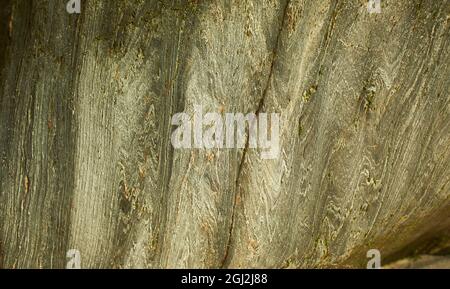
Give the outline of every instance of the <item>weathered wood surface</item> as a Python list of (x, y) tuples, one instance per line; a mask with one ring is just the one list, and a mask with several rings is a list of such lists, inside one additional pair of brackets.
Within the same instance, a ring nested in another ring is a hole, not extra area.
[[(367, 249), (376, 248), (388, 257), (420, 238), (433, 238), (450, 226), (450, 53), (450, 5), (448, 1), (382, 1), (382, 14), (368, 14), (365, 1), (298, 0), (142, 1), (82, 1), (81, 15), (68, 15), (64, 1), (3, 1), (0, 34), (0, 268), (65, 267), (67, 250), (79, 249), (83, 268), (123, 267), (318, 267), (365, 266)], [(174, 150), (170, 143), (172, 114), (183, 111), (190, 112), (197, 103), (212, 111), (241, 112), (278, 112), (282, 117), (280, 159), (262, 161), (256, 150)]]

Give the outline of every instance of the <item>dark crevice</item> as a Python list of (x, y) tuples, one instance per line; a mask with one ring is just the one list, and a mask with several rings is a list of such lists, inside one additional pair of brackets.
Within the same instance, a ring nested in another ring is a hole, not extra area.
[[(241, 174), (245, 161), (249, 146), (249, 135), (247, 133), (246, 144), (243, 150), (242, 155), (239, 166), (237, 172), (235, 186), (235, 195), (232, 208), (231, 219), (227, 243), (223, 260), (220, 267), (223, 268), (228, 267), (231, 260), (230, 250), (232, 241), (232, 238), (234, 230), (237, 201), (240, 196), (240, 192), (239, 187)], [(262, 96), (258, 104), (255, 115), (257, 115), (262, 111), (273, 76), (275, 63), (277, 58), (277, 54), (280, 44), (280, 37), (283, 31), (286, 21), (288, 8), (290, 4), (290, 0), (287, 0), (283, 10), (280, 28), (277, 34), (275, 42), (274, 51), (273, 49), (271, 64), (266, 84), (263, 91)]]

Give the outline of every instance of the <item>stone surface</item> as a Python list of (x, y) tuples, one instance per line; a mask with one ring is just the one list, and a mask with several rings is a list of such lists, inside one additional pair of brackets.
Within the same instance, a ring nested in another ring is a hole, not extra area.
[(450, 257), (446, 256), (433, 256), (423, 255), (425, 256), (420, 256), (414, 259), (406, 259), (400, 260), (390, 265), (385, 267), (385, 269), (450, 269)]
[[(382, 14), (368, 14), (366, 1), (290, 0), (82, 1), (82, 14), (67, 14), (64, 1), (7, 1), (1, 11), (0, 45), (0, 268), (64, 268), (68, 249), (80, 250), (83, 268), (171, 267), (182, 268), (250, 267), (287, 268), (310, 267), (365, 267), (367, 249), (376, 248), (385, 256), (391, 256), (421, 238), (434, 238), (450, 227), (450, 119), (449, 72), (450, 6), (448, 1), (382, 1)], [(170, 142), (172, 114), (183, 111), (191, 114), (196, 103), (213, 112), (277, 112), (282, 116), (280, 159), (263, 161), (255, 149), (174, 150)]]

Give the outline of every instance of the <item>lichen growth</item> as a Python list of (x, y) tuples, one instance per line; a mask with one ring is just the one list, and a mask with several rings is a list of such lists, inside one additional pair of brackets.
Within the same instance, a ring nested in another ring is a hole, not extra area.
[(314, 94), (317, 92), (318, 85), (314, 84), (316, 85), (313, 85), (303, 93), (302, 98), (305, 103), (309, 102)]
[(374, 85), (364, 86), (364, 110), (367, 111), (371, 110), (373, 108), (373, 104), (375, 96), (376, 89)]

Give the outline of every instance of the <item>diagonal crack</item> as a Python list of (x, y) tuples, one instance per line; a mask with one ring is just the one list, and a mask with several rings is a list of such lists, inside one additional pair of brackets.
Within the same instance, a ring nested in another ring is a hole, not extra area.
[[(235, 185), (235, 195), (232, 208), (231, 221), (225, 253), (220, 267), (223, 268), (227, 267), (231, 261), (230, 256), (230, 251), (234, 229), (235, 221), (236, 210), (237, 200), (240, 197), (239, 184), (241, 174), (249, 146), (249, 134), (247, 133), (246, 145), (243, 151), (240, 163), (238, 168)], [(287, 0), (283, 12), (280, 27), (276, 38), (274, 50), (272, 56), (271, 64), (267, 81), (265, 86), (255, 114), (258, 115), (261, 111), (264, 105), (265, 100), (269, 89), (270, 83), (273, 77), (274, 66), (277, 56), (277, 52), (280, 45), (280, 37), (286, 22), (288, 8), (290, 4), (291, 0)]]

